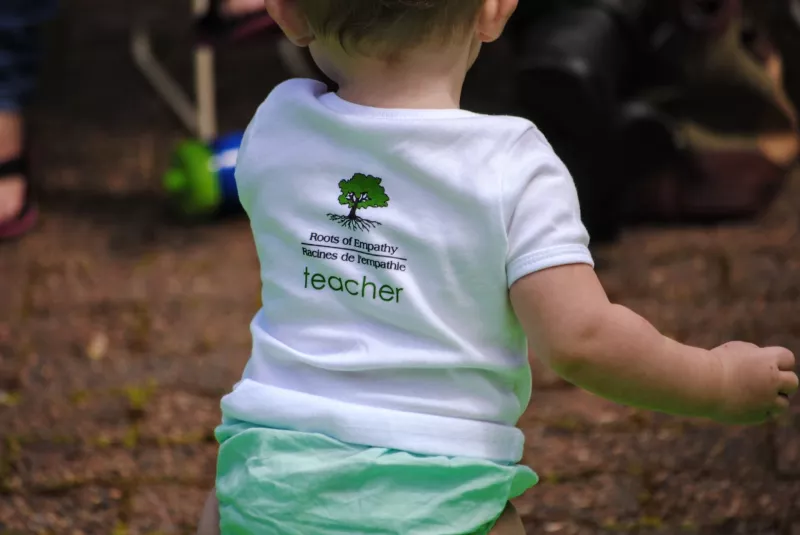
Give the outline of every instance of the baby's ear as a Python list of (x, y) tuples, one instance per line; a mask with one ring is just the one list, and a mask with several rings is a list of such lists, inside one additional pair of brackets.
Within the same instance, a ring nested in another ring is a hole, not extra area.
[(289, 40), (297, 46), (305, 47), (314, 41), (314, 34), (306, 18), (299, 8), (295, 0), (265, 0), (265, 6), (270, 16), (278, 25)]
[(485, 0), (477, 21), (476, 33), (481, 41), (487, 43), (495, 41), (501, 37), (507, 23), (517, 8), (518, 0)]

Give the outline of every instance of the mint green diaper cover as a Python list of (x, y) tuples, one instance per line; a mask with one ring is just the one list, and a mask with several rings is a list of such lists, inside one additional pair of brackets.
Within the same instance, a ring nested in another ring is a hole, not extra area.
[(538, 482), (538, 476), (529, 468), (518, 465), (505, 465), (474, 459), (416, 455), (405, 452), (346, 444), (323, 435), (265, 428), (242, 423), (225, 423), (216, 429), (219, 448), (217, 483), (222, 535), (485, 535), (490, 531), (510, 500), (519, 496)]

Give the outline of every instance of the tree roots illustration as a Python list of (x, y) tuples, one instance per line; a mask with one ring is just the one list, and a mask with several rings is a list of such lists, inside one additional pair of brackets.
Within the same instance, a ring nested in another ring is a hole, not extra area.
[(341, 226), (350, 230), (360, 230), (369, 232), (371, 229), (376, 228), (381, 225), (381, 223), (361, 218), (357, 216), (355, 217), (345, 216), (334, 214), (328, 214), (328, 218), (332, 221), (339, 223)]

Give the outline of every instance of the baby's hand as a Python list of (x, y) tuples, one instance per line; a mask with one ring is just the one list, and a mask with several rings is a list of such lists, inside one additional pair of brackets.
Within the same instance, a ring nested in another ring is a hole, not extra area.
[(753, 344), (738, 342), (731, 342), (715, 349), (710, 353), (718, 358), (722, 372), (722, 390), (721, 404), (712, 416), (717, 421), (730, 424), (758, 424), (769, 420), (785, 412), (789, 406), (789, 400), (798, 391), (798, 377), (795, 372), (795, 358), (791, 351), (779, 347), (761, 348)]

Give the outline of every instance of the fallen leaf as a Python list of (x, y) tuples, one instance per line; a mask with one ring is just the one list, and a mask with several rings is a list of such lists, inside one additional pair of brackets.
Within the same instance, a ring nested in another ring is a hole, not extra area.
[(3, 391), (0, 391), (0, 406), (9, 407), (13, 407), (19, 404), (21, 400), (21, 396), (19, 393), (15, 393)]
[(95, 361), (100, 360), (106, 356), (108, 350), (109, 344), (108, 336), (105, 333), (99, 332), (93, 335), (86, 349), (86, 354), (89, 359)]

